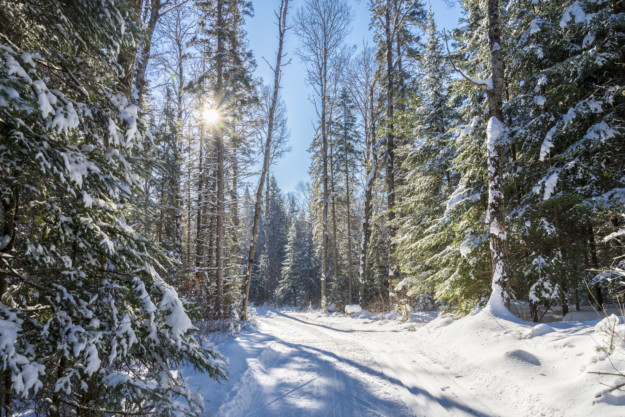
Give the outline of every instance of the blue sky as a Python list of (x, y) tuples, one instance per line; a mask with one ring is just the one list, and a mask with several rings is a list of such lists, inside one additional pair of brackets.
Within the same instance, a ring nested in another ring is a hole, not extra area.
[[(283, 69), (282, 88), (281, 94), (287, 108), (288, 116), (288, 124), (291, 134), (290, 143), (291, 151), (272, 166), (272, 174), (276, 176), (279, 185), (284, 193), (294, 191), (298, 183), (309, 179), (308, 171), (310, 163), (310, 155), (307, 151), (314, 133), (314, 125), (316, 117), (314, 107), (309, 99), (312, 93), (311, 89), (306, 86), (304, 67), (296, 55), (298, 40), (294, 30), (287, 31), (285, 48), (287, 52), (287, 60), (291, 58), (291, 64)], [(275, 61), (275, 52), (277, 48), (277, 32), (274, 11), (278, 7), (280, 0), (253, 0), (255, 15), (245, 23), (250, 47), (253, 52), (257, 63), (256, 75), (263, 78), (266, 83), (273, 82), (273, 73), (263, 58), (273, 64)], [(364, 39), (372, 45), (372, 36), (369, 30), (370, 17), (368, 7), (369, 0), (351, 0), (354, 16), (351, 33), (346, 39), (346, 44), (361, 46)], [(431, 2), (438, 28), (450, 29), (456, 27), (460, 12), (458, 6), (450, 7), (444, 0), (435, 0)], [(289, 14), (291, 18), (295, 15), (295, 11), (306, 0), (290, 0)]]

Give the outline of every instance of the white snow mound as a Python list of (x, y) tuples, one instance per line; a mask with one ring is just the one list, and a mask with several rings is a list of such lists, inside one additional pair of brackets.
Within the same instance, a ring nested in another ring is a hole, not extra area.
[(362, 312), (362, 307), (359, 305), (353, 304), (349, 304), (345, 306), (345, 313), (349, 315), (350, 314), (358, 313)]

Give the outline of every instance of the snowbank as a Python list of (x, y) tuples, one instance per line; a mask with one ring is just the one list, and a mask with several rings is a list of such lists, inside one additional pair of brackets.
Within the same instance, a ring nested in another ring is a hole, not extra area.
[(353, 304), (349, 304), (345, 306), (345, 313), (348, 315), (356, 313), (361, 313), (363, 310), (361, 306)]
[[(598, 415), (615, 417), (624, 415), (624, 410), (613, 405), (625, 405), (625, 392), (609, 392), (605, 385), (616, 386), (617, 378), (594, 374), (597, 372), (615, 373), (615, 368), (621, 372), (625, 371), (625, 348), (613, 353), (608, 360), (607, 355), (596, 355), (601, 336), (594, 327), (598, 320), (587, 322), (565, 322), (533, 325), (515, 318), (511, 321), (495, 315), (487, 308), (476, 314), (457, 320), (443, 315), (416, 331), (420, 343), (426, 344), (439, 355), (439, 360), (475, 387), (474, 393), (482, 392), (494, 404), (488, 405), (492, 409), (501, 408), (497, 404), (507, 404), (509, 411), (505, 415), (534, 416), (577, 416)], [(604, 335), (608, 325), (597, 327)]]

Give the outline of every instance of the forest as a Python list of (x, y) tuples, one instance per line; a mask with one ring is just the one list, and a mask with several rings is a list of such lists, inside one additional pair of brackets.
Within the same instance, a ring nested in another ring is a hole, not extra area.
[[(0, 17), (0, 405), (5, 416), (29, 409), (36, 415), (200, 415), (204, 403), (176, 370), (184, 363), (221, 381), (228, 376), (227, 360), (205, 338), (216, 332), (238, 333), (249, 320), (251, 306), (283, 306), (338, 311), (354, 303), (371, 312), (445, 311), (458, 318), (486, 306), (539, 323), (548, 309), (558, 306), (562, 316), (581, 307), (622, 301), (625, 276), (625, 0), (457, 0), (462, 15), (455, 29), (437, 27), (432, 7), (422, 0), (117, 0), (1, 0)], [(296, 60), (303, 65), (302, 80), (310, 89), (312, 137), (292, 138), (281, 82)], [(282, 191), (272, 169), (289, 156), (290, 140), (309, 143), (309, 180), (289, 193)], [(275, 52), (261, 61), (250, 48), (245, 25), (255, 7), (275, 9), (273, 21), (265, 23)], [(368, 9), (373, 42), (350, 46), (345, 40), (353, 26), (354, 6)], [(268, 65), (274, 77), (265, 81), (254, 74), (257, 65)], [(296, 44), (297, 55), (287, 54), (285, 43)]]

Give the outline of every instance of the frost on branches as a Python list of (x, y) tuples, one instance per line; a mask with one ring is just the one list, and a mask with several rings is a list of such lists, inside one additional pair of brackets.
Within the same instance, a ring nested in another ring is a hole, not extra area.
[(224, 376), (224, 365), (216, 351), (200, 346), (192, 335), (193, 327), (175, 290), (158, 275), (168, 261), (155, 246), (133, 230), (131, 223), (140, 191), (137, 158), (146, 140), (137, 107), (129, 101), (118, 80), (117, 54), (133, 45), (132, 30), (124, 30), (131, 20), (117, 9), (115, 1), (100, 1), (100, 13), (94, 13), (92, 5), (78, 1), (48, 5), (49, 14), (40, 14), (40, 1), (4, 2), (0, 15), (0, 196), (0, 358), (5, 406), (15, 409), (35, 407), (47, 416), (105, 412), (114, 413), (152, 413), (156, 415), (197, 414), (203, 406), (201, 396), (193, 395), (174, 368), (187, 362), (217, 378)]

